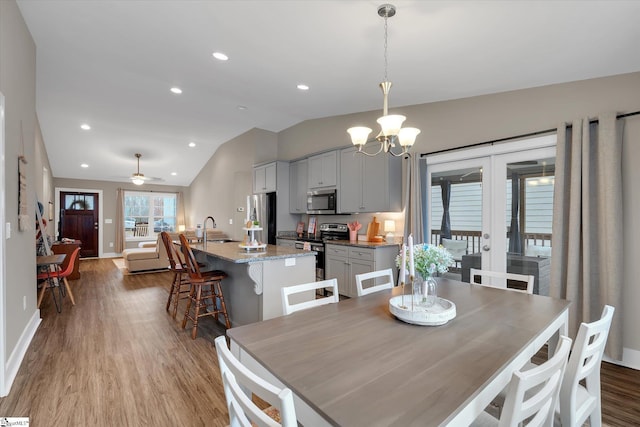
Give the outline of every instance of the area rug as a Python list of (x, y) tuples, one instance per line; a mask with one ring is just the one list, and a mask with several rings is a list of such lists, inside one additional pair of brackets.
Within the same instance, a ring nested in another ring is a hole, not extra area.
[(133, 272), (129, 272), (129, 270), (127, 269), (123, 258), (113, 258), (112, 260), (115, 266), (120, 270), (123, 275), (132, 275), (143, 274), (158, 273), (167, 272), (167, 270), (166, 269), (154, 270), (148, 270)]

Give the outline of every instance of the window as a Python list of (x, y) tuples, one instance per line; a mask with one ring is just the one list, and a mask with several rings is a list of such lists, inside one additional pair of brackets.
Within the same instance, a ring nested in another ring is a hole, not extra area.
[(176, 230), (177, 195), (174, 193), (162, 193), (130, 191), (125, 191), (124, 200), (124, 221), (125, 235), (127, 240), (147, 240), (150, 238), (154, 238), (162, 231), (172, 232)]

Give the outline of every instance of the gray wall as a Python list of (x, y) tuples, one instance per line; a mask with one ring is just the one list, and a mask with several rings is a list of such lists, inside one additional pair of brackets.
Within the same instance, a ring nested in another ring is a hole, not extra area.
[[(114, 247), (110, 247), (110, 243), (115, 244), (115, 232), (116, 208), (117, 192), (118, 188), (122, 188), (126, 190), (143, 191), (152, 191), (172, 193), (182, 192), (185, 200), (185, 207), (188, 206), (189, 192), (188, 187), (145, 184), (142, 186), (137, 186), (131, 183), (125, 182), (98, 181), (54, 178), (54, 184), (55, 188), (87, 190), (102, 190), (103, 202), (103, 216), (102, 221), (103, 245), (103, 250), (104, 254), (114, 253)], [(113, 221), (109, 224), (104, 222), (105, 218)], [(56, 206), (58, 209), (59, 204), (56, 200)]]
[[(4, 173), (5, 221), (11, 223), (11, 237), (7, 240), (4, 264), (5, 270), (3, 320), (6, 327), (5, 344), (5, 359), (10, 357), (29, 322), (36, 312), (35, 243), (34, 226), (28, 231), (18, 232), (18, 156), (24, 154), (29, 162), (26, 166), (28, 213), (33, 219), (35, 211), (35, 188), (42, 188), (42, 181), (37, 181), (35, 171), (38, 164), (35, 157), (35, 134), (37, 126), (35, 108), (35, 97), (36, 93), (35, 74), (36, 48), (15, 2), (2, 0), (0, 4), (0, 90), (5, 96), (5, 168), (0, 173)], [(27, 296), (27, 310), (23, 309), (23, 296)], [(2, 360), (3, 370), (7, 360)]]

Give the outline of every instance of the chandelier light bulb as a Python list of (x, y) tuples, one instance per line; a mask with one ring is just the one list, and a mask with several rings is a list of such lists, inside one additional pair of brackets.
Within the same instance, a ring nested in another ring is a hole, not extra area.
[(399, 130), (398, 136), (399, 142), (402, 147), (410, 147), (414, 145), (417, 135), (421, 132), (420, 129), (411, 127), (409, 128), (403, 128)]
[(380, 125), (384, 136), (393, 136), (398, 135), (401, 128), (403, 122), (405, 121), (406, 117), (401, 115), (388, 115), (380, 117), (376, 120)]

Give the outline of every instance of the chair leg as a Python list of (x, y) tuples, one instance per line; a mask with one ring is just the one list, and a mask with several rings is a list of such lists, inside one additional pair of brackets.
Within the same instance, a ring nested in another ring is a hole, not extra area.
[(193, 319), (193, 323), (192, 332), (191, 336), (195, 341), (197, 334), (198, 321), (201, 302), (202, 288), (202, 284), (198, 284), (197, 286), (196, 284), (197, 289), (196, 292), (195, 309), (195, 313)]
[[(215, 282), (215, 286), (216, 292), (215, 290), (216, 297), (220, 302), (220, 311), (223, 315), (225, 319), (225, 325), (228, 330), (231, 326), (227, 312), (226, 305), (223, 294), (220, 281)], [(216, 302), (214, 298), (214, 304), (218, 305), (217, 304), (217, 300)], [(216, 311), (218, 311), (217, 308), (216, 306)], [(217, 314), (216, 317), (217, 319)]]
[(63, 277), (63, 279), (64, 285), (69, 296), (71, 301), (72, 305), (75, 305), (75, 300), (69, 284), (66, 277)]
[[(182, 277), (182, 273), (178, 273), (178, 275), (176, 285), (177, 289), (176, 290), (175, 298), (173, 302), (173, 306), (172, 315), (173, 319), (175, 319), (177, 314), (178, 305), (180, 298), (181, 300), (180, 295), (183, 293), (182, 288), (185, 284), (190, 286), (190, 283), (187, 281), (183, 281)], [(188, 294), (190, 295), (191, 288), (189, 286)]]
[(193, 299), (195, 298), (194, 294), (196, 290), (196, 286), (195, 285), (191, 285), (191, 289), (190, 290), (186, 308), (181, 327), (185, 329), (187, 321), (188, 320), (191, 307)]
[(40, 308), (44, 295), (44, 294), (49, 286), (49, 284), (48, 280), (45, 280), (42, 284), (42, 286), (39, 293), (37, 303), (37, 308)]
[[(176, 284), (176, 282), (178, 275), (177, 271), (176, 273), (175, 271), (172, 283), (170, 288), (167, 302), (166, 306), (166, 310), (168, 313), (171, 304), (172, 298), (175, 292)], [(174, 317), (175, 319), (175, 314)]]

